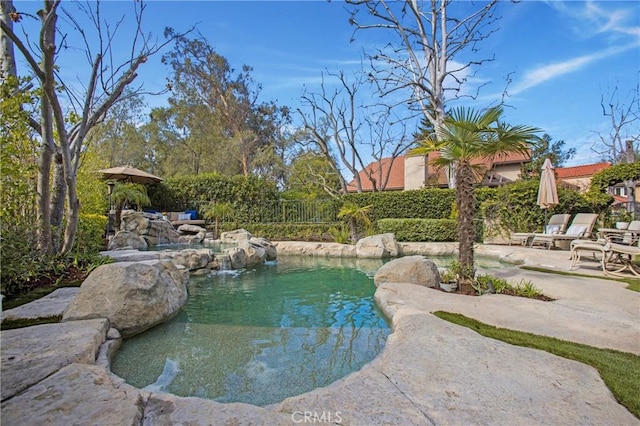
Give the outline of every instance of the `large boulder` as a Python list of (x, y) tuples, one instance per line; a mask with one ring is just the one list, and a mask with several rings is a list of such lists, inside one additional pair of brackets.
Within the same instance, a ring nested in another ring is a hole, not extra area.
[(258, 247), (264, 249), (266, 254), (266, 260), (268, 261), (277, 260), (277, 251), (275, 247), (271, 241), (265, 238), (253, 237), (248, 242), (253, 246)]
[(108, 246), (108, 250), (127, 250), (131, 249), (140, 250), (144, 250), (148, 248), (148, 244), (145, 239), (140, 236), (135, 232), (123, 231), (118, 231), (110, 240)]
[(356, 243), (356, 256), (360, 258), (376, 258), (397, 257), (399, 253), (398, 244), (393, 233), (387, 233), (385, 234), (375, 235), (361, 239)]
[(439, 271), (434, 262), (420, 255), (404, 257), (392, 260), (380, 267), (374, 276), (374, 282), (376, 287), (383, 283), (390, 282), (415, 284), (430, 287), (438, 287), (440, 282), (440, 276)]
[(228, 248), (223, 250), (224, 255), (228, 256), (230, 264), (230, 269), (241, 269), (247, 267), (247, 255), (244, 249), (236, 247)]
[(256, 245), (253, 245), (247, 242), (240, 245), (240, 248), (245, 252), (246, 258), (246, 266), (249, 267), (259, 265), (264, 263), (267, 258), (267, 254), (265, 249)]
[(181, 235), (180, 239), (182, 243), (183, 242), (190, 244), (197, 244), (202, 243), (205, 238), (207, 232), (205, 228), (196, 225), (188, 224), (184, 224), (178, 227), (178, 231)]
[(199, 269), (206, 268), (211, 260), (211, 256), (208, 249), (185, 249), (178, 251), (166, 251), (160, 253), (160, 259), (170, 259), (174, 264), (183, 266), (185, 268), (191, 271)]
[(242, 229), (235, 230), (221, 233), (220, 238), (220, 243), (231, 244), (239, 244), (248, 242), (252, 238), (252, 234), (247, 231), (248, 230)]
[(119, 330), (124, 338), (140, 333), (173, 317), (182, 307), (187, 299), (187, 291), (188, 273), (185, 273), (170, 261), (152, 260), (140, 262), (121, 262), (99, 266), (87, 278), (80, 287), (80, 291), (64, 313), (62, 321), (101, 318), (109, 319), (111, 326)]
[[(148, 245), (168, 244), (172, 244), (181, 242), (180, 235), (173, 227), (169, 221), (163, 219), (160, 215), (129, 210), (122, 211), (120, 229), (123, 231), (138, 235), (145, 240)], [(127, 246), (120, 245), (115, 245), (109, 250)]]

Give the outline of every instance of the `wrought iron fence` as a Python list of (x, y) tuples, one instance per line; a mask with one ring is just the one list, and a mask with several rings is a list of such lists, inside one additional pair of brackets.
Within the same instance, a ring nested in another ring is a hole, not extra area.
[(330, 200), (316, 200), (312, 201), (306, 200), (280, 200), (278, 201), (266, 202), (260, 209), (260, 214), (254, 218), (254, 222), (267, 223), (320, 223), (335, 222), (337, 219), (337, 204)]
[[(228, 215), (224, 215), (219, 219), (224, 222), (233, 221), (248, 223), (331, 223), (337, 221), (337, 215), (339, 208), (339, 203), (332, 200), (275, 200), (273, 201), (265, 201), (256, 205), (246, 205), (234, 206), (234, 210), (232, 214)], [(183, 206), (180, 210), (196, 210), (200, 216), (206, 207), (210, 202), (206, 201), (195, 201)]]

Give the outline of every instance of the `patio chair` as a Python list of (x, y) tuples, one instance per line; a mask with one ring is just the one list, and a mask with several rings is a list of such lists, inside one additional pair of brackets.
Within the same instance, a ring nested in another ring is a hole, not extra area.
[(571, 261), (570, 270), (575, 269), (580, 261), (582, 253), (589, 252), (596, 258), (596, 254), (599, 254), (600, 266), (605, 275), (618, 276), (626, 276), (621, 273), (627, 271), (636, 276), (640, 276), (640, 268), (635, 262), (635, 258), (640, 255), (640, 243), (632, 244), (621, 244), (608, 241), (598, 240), (600, 241), (574, 240), (571, 244)]
[[(557, 234), (564, 233), (571, 215), (567, 214), (553, 214), (544, 229), (544, 234)], [(530, 244), (531, 240), (536, 234), (534, 233), (511, 233), (509, 244), (516, 243), (526, 246)]]
[(555, 247), (557, 242), (562, 241), (569, 242), (578, 239), (588, 239), (591, 235), (594, 226), (598, 216), (597, 214), (589, 213), (578, 213), (572, 220), (571, 224), (563, 234), (546, 234), (548, 233), (535, 234), (531, 242), (531, 246), (538, 245), (546, 245), (548, 249)]
[(630, 222), (626, 229), (600, 228), (598, 231), (598, 238), (616, 243), (628, 245), (635, 245), (640, 237), (640, 220), (635, 220)]

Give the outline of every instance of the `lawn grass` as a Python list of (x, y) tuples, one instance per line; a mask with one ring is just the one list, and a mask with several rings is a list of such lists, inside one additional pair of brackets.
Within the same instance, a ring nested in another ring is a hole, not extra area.
[(544, 268), (528, 266), (520, 266), (521, 269), (553, 274), (560, 275), (570, 276), (591, 278), (602, 279), (627, 283), (627, 289), (633, 291), (640, 292), (640, 278), (620, 278), (604, 276), (597, 276), (586, 274), (575, 273)]
[(586, 345), (534, 334), (495, 327), (458, 314), (439, 311), (434, 313), (437, 317), (456, 324), (470, 328), (484, 336), (503, 341), (510, 344), (542, 350), (566, 358), (587, 364), (597, 369), (603, 380), (619, 403), (640, 420), (640, 356), (633, 354), (614, 350), (597, 348)]

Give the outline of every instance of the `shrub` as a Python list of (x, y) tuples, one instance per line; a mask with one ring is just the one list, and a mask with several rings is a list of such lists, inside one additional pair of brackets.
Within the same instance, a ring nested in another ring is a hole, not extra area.
[(451, 209), (455, 202), (455, 190), (449, 189), (421, 189), (397, 192), (357, 193), (343, 195), (342, 199), (344, 203), (352, 203), (362, 207), (368, 205), (373, 206), (369, 212), (370, 219), (375, 222), (381, 219), (397, 218), (445, 219), (451, 217)]
[(382, 219), (377, 221), (377, 227), (380, 233), (394, 233), (397, 241), (414, 242), (424, 242), (429, 241), (434, 242), (453, 241), (457, 241), (457, 224), (456, 220), (450, 219)]
[(339, 226), (331, 226), (328, 231), (328, 232), (336, 243), (345, 244), (349, 243), (350, 237), (350, 232), (346, 227), (337, 225)]
[(333, 223), (305, 224), (293, 223), (278, 223), (262, 224), (252, 223), (224, 222), (220, 228), (224, 231), (228, 231), (241, 228), (245, 229), (253, 235), (257, 237), (261, 237), (276, 241), (281, 240), (316, 241), (324, 241), (328, 242), (335, 241), (330, 233), (330, 229), (340, 225)]
[(215, 173), (170, 178), (158, 184), (150, 185), (148, 191), (152, 207), (162, 211), (181, 211), (195, 208), (201, 216), (204, 206), (211, 202), (222, 203), (228, 203), (234, 207), (234, 218), (243, 222), (268, 222), (269, 212), (264, 209), (266, 202), (278, 200), (279, 196), (275, 184), (265, 179), (253, 176), (226, 176)]
[(509, 232), (534, 232), (542, 227), (550, 215), (558, 213), (568, 213), (572, 215), (582, 212), (599, 214), (607, 211), (612, 198), (605, 194), (594, 195), (586, 194), (581, 194), (575, 191), (558, 188), (559, 204), (548, 210), (543, 210), (536, 204), (539, 185), (539, 180), (527, 180), (525, 181), (518, 181), (491, 191), (484, 192), (480, 212), (481, 217), (494, 219), (498, 224)]
[(105, 249), (105, 234), (107, 223), (107, 217), (103, 215), (93, 214), (80, 214), (78, 223), (78, 227), (73, 248), (70, 254), (76, 264), (84, 260), (93, 260), (98, 256), (100, 251)]

